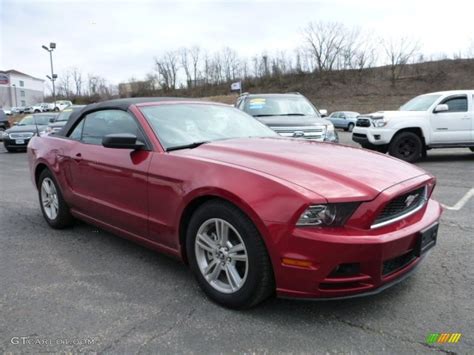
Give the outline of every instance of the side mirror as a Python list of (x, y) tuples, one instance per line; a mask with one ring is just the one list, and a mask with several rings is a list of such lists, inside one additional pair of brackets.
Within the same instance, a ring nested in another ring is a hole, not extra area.
[(323, 109), (319, 110), (319, 111), (321, 115), (321, 117), (327, 117), (328, 113), (329, 112), (325, 109)]
[(434, 110), (434, 113), (446, 112), (449, 111), (449, 106), (446, 104), (440, 104), (436, 106)]
[(16, 126), (18, 123), (19, 122), (13, 122), (13, 126)]
[(49, 121), (51, 123), (55, 122), (55, 118), (50, 118)]
[(144, 148), (146, 146), (142, 142), (138, 141), (136, 136), (132, 134), (124, 133), (122, 134), (110, 134), (103, 137), (102, 141), (102, 145), (107, 148), (124, 149), (128, 149), (139, 150)]

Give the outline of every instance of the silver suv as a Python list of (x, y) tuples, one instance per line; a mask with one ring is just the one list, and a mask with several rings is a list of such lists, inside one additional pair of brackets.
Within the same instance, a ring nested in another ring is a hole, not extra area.
[(276, 132), (285, 137), (302, 138), (320, 141), (338, 142), (338, 137), (331, 122), (324, 118), (320, 112), (309, 100), (299, 93), (273, 94), (250, 94), (246, 93), (239, 96), (235, 105), (236, 107), (252, 116)]

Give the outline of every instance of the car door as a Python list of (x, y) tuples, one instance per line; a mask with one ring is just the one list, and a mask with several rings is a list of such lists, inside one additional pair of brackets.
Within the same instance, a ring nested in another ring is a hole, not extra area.
[(76, 128), (80, 126), (80, 138), (77, 144), (69, 150), (70, 162), (70, 171), (72, 190), (82, 199), (88, 201), (88, 209), (84, 212), (91, 218), (136, 235), (146, 237), (148, 233), (147, 175), (152, 152), (146, 149), (140, 150), (106, 148), (102, 146), (102, 138), (109, 134), (129, 133), (135, 135), (146, 144), (147, 140), (136, 119), (130, 113), (119, 110), (102, 110), (90, 113), (83, 118)]
[(335, 127), (339, 127), (340, 122), (339, 121), (339, 117), (340, 113), (339, 112), (335, 112), (330, 115), (329, 119), (333, 124)]
[(443, 99), (438, 103), (448, 105), (448, 110), (441, 112), (432, 112), (431, 116), (432, 138), (432, 144), (457, 144), (470, 142), (472, 138), (473, 112), (472, 114), (472, 97), (468, 97), (468, 95), (463, 94), (461, 95), (453, 95)]

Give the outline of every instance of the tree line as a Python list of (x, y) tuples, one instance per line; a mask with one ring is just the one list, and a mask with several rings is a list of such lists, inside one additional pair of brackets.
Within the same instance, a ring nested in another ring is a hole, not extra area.
[[(389, 70), (389, 80), (394, 87), (402, 75), (407, 64), (448, 58), (447, 54), (436, 57), (425, 57), (421, 51), (421, 43), (417, 40), (405, 37), (395, 38), (382, 38), (356, 27), (348, 27), (340, 22), (309, 22), (301, 31), (301, 44), (292, 51), (264, 51), (249, 58), (240, 56), (236, 50), (226, 47), (218, 51), (211, 52), (198, 46), (184, 47), (164, 52), (153, 59), (153, 69), (141, 79), (131, 77), (126, 84), (115, 86), (109, 84), (105, 78), (92, 74), (84, 75), (75, 67), (60, 74), (57, 84), (58, 96), (86, 101), (103, 99), (115, 96), (132, 96), (157, 95), (195, 87), (219, 85), (239, 80), (254, 80), (279, 77), (294, 74), (313, 74), (323, 76), (327, 73), (348, 70), (358, 72), (377, 66), (387, 66)], [(452, 55), (453, 59), (474, 57), (474, 39), (463, 51)]]

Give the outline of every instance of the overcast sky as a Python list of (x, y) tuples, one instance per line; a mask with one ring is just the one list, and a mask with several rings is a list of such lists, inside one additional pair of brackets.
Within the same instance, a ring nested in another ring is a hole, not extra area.
[(99, 74), (114, 84), (132, 77), (140, 78), (153, 69), (153, 57), (158, 56), (165, 51), (185, 46), (198, 45), (213, 52), (227, 46), (238, 51), (240, 55), (250, 57), (263, 51), (292, 50), (302, 43), (301, 30), (310, 21), (324, 20), (341, 22), (349, 26), (358, 26), (376, 35), (399, 37), (408, 35), (421, 41), (424, 54), (443, 53), (451, 54), (467, 49), (474, 34), (474, 0), (445, 1), (405, 0), (390, 1), (374, 0), (269, 1), (126, 1), (108, 0), (82, 1), (0, 0), (0, 70), (15, 69), (42, 78), (49, 73), (49, 57), (40, 46), (52, 41), (58, 43), (54, 54), (55, 72), (59, 74), (68, 68), (76, 67), (85, 73)]

